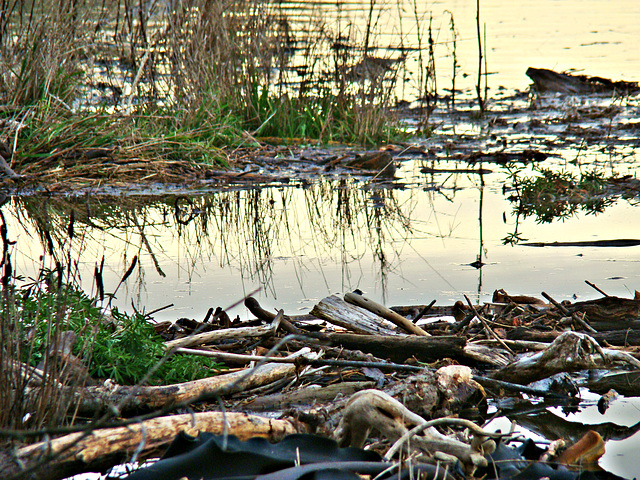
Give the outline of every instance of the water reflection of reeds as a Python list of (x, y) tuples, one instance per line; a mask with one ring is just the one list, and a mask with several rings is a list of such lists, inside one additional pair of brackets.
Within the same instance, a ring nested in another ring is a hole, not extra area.
[[(147, 283), (165, 275), (175, 267), (190, 280), (195, 276), (200, 277), (212, 264), (222, 271), (207, 271), (206, 275), (230, 275), (240, 282), (257, 282), (274, 296), (274, 264), (283, 259), (294, 262), (299, 284), (302, 290), (308, 270), (321, 270), (326, 263), (342, 265), (344, 275), (348, 281), (350, 267), (368, 256), (375, 261), (377, 273), (382, 281), (398, 256), (404, 240), (411, 234), (412, 202), (400, 203), (394, 190), (360, 188), (349, 179), (338, 183), (322, 181), (302, 189), (288, 187), (251, 189), (194, 195), (171, 195), (160, 197), (55, 197), (45, 200), (26, 197), (16, 198), (4, 208), (11, 230), (24, 230), (32, 239), (30, 247), (34, 270), (50, 260), (52, 266), (78, 262), (81, 279), (87, 289), (92, 270), (104, 255), (106, 259), (105, 270), (121, 276), (136, 255), (141, 259), (127, 287), (135, 298), (145, 291)], [(71, 215), (74, 219), (74, 240), (68, 236)], [(46, 253), (44, 262), (35, 262), (38, 251)], [(27, 250), (20, 240), (17, 249), (24, 254)], [(104, 285), (108, 292), (116, 286)], [(148, 268), (156, 270), (152, 276)]]

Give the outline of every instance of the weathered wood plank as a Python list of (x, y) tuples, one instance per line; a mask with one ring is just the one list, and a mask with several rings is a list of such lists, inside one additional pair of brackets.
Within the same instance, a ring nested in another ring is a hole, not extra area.
[(373, 313), (344, 301), (339, 295), (333, 295), (323, 299), (312, 309), (311, 314), (319, 318), (359, 334), (380, 335), (397, 335), (397, 333), (390, 323)]
[(349, 303), (365, 309), (389, 321), (398, 326), (407, 332), (412, 334), (424, 336), (430, 336), (429, 334), (406, 318), (364, 296), (354, 293), (348, 293), (344, 295), (344, 300)]

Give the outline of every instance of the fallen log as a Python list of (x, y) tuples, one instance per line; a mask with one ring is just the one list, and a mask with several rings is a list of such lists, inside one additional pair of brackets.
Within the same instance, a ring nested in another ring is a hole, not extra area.
[(620, 394), (630, 397), (636, 397), (640, 396), (640, 370), (638, 371), (615, 373), (609, 374), (597, 379), (588, 381), (586, 385), (592, 392), (603, 394), (612, 389), (616, 390)]
[(608, 366), (615, 362), (622, 362), (640, 369), (640, 362), (627, 353), (602, 348), (590, 335), (570, 331), (565, 332), (553, 341), (546, 350), (523, 358), (504, 367), (492, 374), (491, 378), (522, 384), (526, 384), (564, 372), (571, 372), (599, 367)]
[(458, 336), (429, 336), (429, 337), (414, 335), (362, 335), (347, 333), (309, 333), (304, 336), (322, 344), (334, 347), (342, 347), (352, 350), (360, 350), (378, 357), (400, 363), (404, 363), (408, 359), (413, 358), (422, 362), (431, 362), (445, 358), (449, 358), (461, 361), (468, 361), (469, 357), (465, 351), (466, 339)]
[(363, 382), (344, 382), (328, 385), (323, 387), (311, 386), (299, 389), (289, 392), (256, 397), (243, 404), (244, 409), (252, 411), (257, 411), (278, 410), (288, 408), (292, 406), (313, 405), (319, 403), (323, 403), (334, 402), (337, 396), (349, 396), (361, 390), (374, 388), (375, 383), (371, 381)]
[(387, 322), (377, 315), (366, 310), (348, 303), (337, 295), (333, 295), (323, 299), (312, 309), (311, 314), (319, 318), (359, 334), (382, 335), (393, 335), (397, 333)]
[(542, 247), (628, 247), (640, 245), (640, 239), (613, 239), (611, 240), (600, 240), (578, 241), (571, 241), (561, 242), (557, 241), (551, 242), (531, 242), (519, 243), (523, 246)]
[[(225, 396), (255, 388), (272, 383), (283, 378), (296, 375), (298, 367), (294, 364), (278, 364), (268, 363), (252, 369), (235, 372), (183, 383), (164, 386), (128, 386), (118, 385), (110, 382), (97, 386), (91, 386), (81, 389), (65, 387), (62, 394), (67, 396), (72, 405), (78, 405), (78, 411), (83, 414), (94, 414), (116, 407), (119, 412), (141, 412), (166, 408), (172, 405), (178, 406), (214, 398), (218, 396)], [(310, 354), (308, 349), (289, 356), (288, 358), (295, 358), (302, 355), (310, 355), (309, 359), (318, 357), (314, 354)]]
[(203, 412), (161, 417), (126, 426), (75, 433), (51, 440), (41, 442), (21, 448), (12, 452), (4, 452), (0, 457), (0, 478), (11, 478), (33, 468), (31, 475), (36, 475), (39, 480), (55, 480), (86, 472), (101, 472), (111, 467), (131, 460), (133, 455), (142, 460), (156, 456), (182, 431), (195, 437), (200, 431), (217, 434), (230, 433), (244, 440), (257, 436), (266, 438), (272, 442), (277, 442), (287, 435), (297, 433), (297, 427), (287, 420), (281, 420), (234, 412)]
[[(276, 314), (263, 309), (254, 297), (247, 297), (244, 302), (245, 305), (250, 311), (254, 315), (259, 319), (272, 323), (276, 318)], [(295, 334), (302, 333), (291, 321), (290, 317), (283, 315), (280, 323), (285, 331)]]
[[(341, 346), (335, 347), (331, 347), (327, 345), (318, 344), (313, 346), (318, 348), (322, 353), (323, 358), (329, 358), (353, 361), (370, 362), (383, 362), (383, 360), (371, 354), (356, 350), (347, 349)], [(294, 352), (303, 348), (308, 347), (309, 343), (304, 341), (304, 336), (302, 340), (292, 339), (287, 342), (288, 348)], [(279, 341), (276, 337), (265, 339), (261, 342), (262, 346), (269, 349), (274, 347)]]
[(505, 350), (501, 344), (506, 343), (501, 340), (497, 346), (490, 346), (483, 344), (486, 342), (468, 342), (464, 348), (464, 352), (467, 359), (465, 363), (469, 363), (468, 360), (472, 360), (478, 363), (482, 363), (497, 367), (504, 367), (512, 361), (514, 352)]
[(584, 313), (589, 324), (598, 331), (629, 329), (635, 330), (640, 329), (640, 300), (609, 296), (598, 299), (582, 302), (578, 302), (565, 306), (568, 311), (572, 314), (577, 312)]
[(397, 370), (421, 371), (422, 367), (411, 365), (392, 363), (386, 362), (344, 360), (340, 359), (311, 359), (299, 357), (294, 358), (286, 357), (271, 357), (235, 354), (205, 350), (179, 348), (176, 352), (187, 354), (204, 356), (221, 360), (226, 362), (231, 361), (245, 361), (245, 364), (253, 361), (257, 362), (264, 361), (268, 361), (274, 363), (283, 363), (294, 364), (300, 366), (307, 365), (317, 367), (331, 366), (342, 367), (351, 367), (362, 368), (366, 367), (382, 369)]
[(541, 162), (546, 160), (549, 155), (543, 152), (536, 150), (531, 150), (527, 149), (520, 152), (499, 151), (491, 152), (477, 151), (462, 155), (455, 155), (451, 157), (452, 159), (465, 161), (471, 164), (483, 162), (487, 162), (499, 164), (508, 164), (514, 162), (522, 162), (526, 163), (531, 162)]
[(615, 81), (601, 77), (581, 75), (573, 75), (565, 73), (559, 73), (551, 70), (529, 67), (525, 73), (533, 80), (535, 89), (541, 92), (549, 91), (554, 92), (573, 94), (606, 93), (633, 94), (637, 93), (640, 89), (637, 82)]
[(267, 326), (257, 327), (248, 327), (230, 328), (195, 334), (182, 338), (165, 342), (165, 345), (167, 349), (193, 346), (216, 342), (231, 339), (238, 339), (250, 337), (264, 337), (274, 335), (280, 323), (281, 316), (275, 317), (273, 323)]

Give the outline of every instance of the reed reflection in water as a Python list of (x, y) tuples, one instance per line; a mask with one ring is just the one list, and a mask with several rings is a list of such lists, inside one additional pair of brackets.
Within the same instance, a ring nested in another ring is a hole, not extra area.
[[(291, 315), (310, 308), (325, 295), (359, 288), (378, 301), (392, 305), (426, 304), (435, 298), (439, 304), (451, 304), (466, 294), (475, 301), (490, 300), (493, 290), (500, 288), (534, 296), (545, 290), (560, 299), (593, 298), (594, 292), (583, 280), (590, 280), (612, 295), (629, 296), (640, 282), (635, 248), (532, 248), (521, 244), (505, 245), (502, 241), (515, 231), (527, 242), (622, 238), (640, 238), (640, 225), (627, 221), (636, 215), (634, 203), (619, 201), (597, 215), (580, 212), (556, 222), (541, 223), (534, 217), (518, 217), (501, 187), (509, 178), (499, 171), (485, 176), (457, 173), (421, 174), (418, 163), (407, 177), (422, 182), (403, 189), (399, 183), (395, 189), (351, 179), (320, 179), (314, 184), (156, 196), (17, 197), (2, 208), (8, 224), (9, 238), (18, 240), (11, 257), (18, 274), (34, 277), (41, 267), (71, 266), (71, 277), (94, 295), (94, 268), (105, 256), (104, 283), (107, 294), (113, 291), (135, 256), (139, 258), (134, 274), (118, 292), (113, 304), (130, 312), (132, 308), (149, 311), (171, 303), (176, 306), (155, 317), (168, 320), (180, 317), (203, 318), (209, 307), (228, 306), (259, 286), (264, 290), (258, 295), (265, 308), (283, 308)], [(74, 218), (73, 239), (68, 238), (71, 212)], [(249, 316), (243, 306), (229, 313)]]
[[(238, 299), (258, 285), (264, 289), (264, 295), (275, 300), (287, 289), (299, 298), (322, 295), (376, 282), (384, 296), (389, 275), (400, 275), (402, 252), (410, 238), (418, 234), (434, 235), (414, 228), (413, 221), (418, 200), (412, 192), (380, 188), (363, 188), (354, 180), (322, 181), (303, 188), (262, 188), (191, 195), (108, 197), (99, 196), (50, 198), (18, 197), (3, 209), (12, 235), (18, 239), (14, 260), (19, 273), (35, 276), (40, 267), (54, 269), (56, 265), (77, 265), (77, 274), (73, 276), (87, 291), (94, 292), (93, 269), (105, 256), (104, 280), (106, 291), (111, 292), (135, 255), (140, 258), (136, 270), (114, 304), (127, 308), (132, 298), (138, 309), (152, 309), (173, 301), (182, 309), (200, 304), (225, 306), (231, 298)], [(73, 239), (69, 239), (69, 225), (73, 215)]]

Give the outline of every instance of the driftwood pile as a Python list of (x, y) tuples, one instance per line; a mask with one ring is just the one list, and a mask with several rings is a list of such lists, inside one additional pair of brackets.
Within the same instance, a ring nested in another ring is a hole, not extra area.
[[(544, 300), (507, 294), (499, 289), (491, 302), (481, 306), (461, 301), (450, 307), (422, 306), (385, 308), (357, 292), (323, 298), (308, 315), (292, 316), (265, 311), (252, 296), (244, 302), (256, 318), (245, 322), (231, 320), (220, 308), (201, 322), (186, 319), (157, 325), (157, 329), (166, 339), (166, 350), (177, 355), (201, 355), (216, 358), (231, 368), (205, 379), (169, 386), (121, 386), (109, 381), (80, 389), (59, 385), (80, 416), (100, 418), (84, 429), (0, 454), (0, 478), (58, 479), (85, 471), (103, 471), (115, 465), (160, 456), (180, 432), (195, 436), (204, 431), (222, 436), (235, 435), (240, 441), (260, 436), (274, 443), (294, 433), (309, 433), (334, 439), (339, 446), (364, 447), (372, 434), (380, 435), (371, 448), (383, 455), (384, 465), (408, 458), (416, 464), (435, 464), (449, 472), (427, 478), (507, 478), (496, 473), (492, 455), (510, 440), (508, 435), (484, 430), (481, 425), (488, 417), (486, 401), (506, 397), (526, 405), (533, 396), (557, 405), (571, 405), (582, 386), (600, 394), (603, 411), (615, 395), (640, 396), (640, 333), (640, 300), (607, 296), (588, 302), (559, 303), (543, 292)], [(553, 442), (537, 460), (565, 465), (595, 464), (604, 451), (605, 440), (632, 435), (640, 426), (620, 429), (593, 426), (573, 429), (558, 420), (551, 422), (541, 412), (541, 424), (536, 424), (535, 415), (508, 417), (539, 433), (543, 429)], [(607, 373), (589, 376), (568, 374), (587, 370)], [(140, 472), (134, 478), (154, 478)]]

